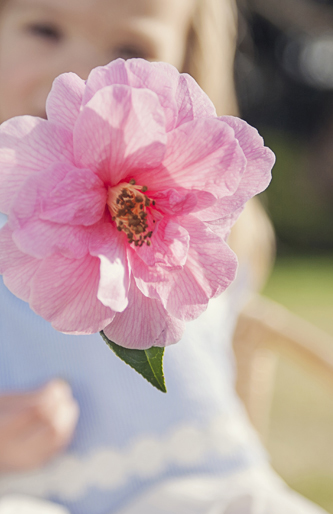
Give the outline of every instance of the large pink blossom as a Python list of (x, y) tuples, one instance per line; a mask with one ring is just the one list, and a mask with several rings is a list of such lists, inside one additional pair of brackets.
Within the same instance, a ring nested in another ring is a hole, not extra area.
[(220, 294), (235, 277), (236, 258), (225, 242), (228, 232), (248, 199), (268, 186), (274, 158), (270, 150), (266, 148), (256, 130), (237, 118), (217, 117), (213, 105), (191, 77), (166, 64), (134, 59), (127, 61), (119, 60), (93, 70), (86, 83), (73, 73), (63, 74), (55, 80), (47, 101), (47, 120), (29, 116), (13, 118), (0, 126), (0, 211), (8, 215), (8, 221), (0, 232), (0, 271), (8, 288), (61, 332), (88, 334), (103, 330), (112, 341), (129, 348), (143, 348), (168, 345), (181, 339), (185, 321), (195, 319), (207, 306), (209, 299)]

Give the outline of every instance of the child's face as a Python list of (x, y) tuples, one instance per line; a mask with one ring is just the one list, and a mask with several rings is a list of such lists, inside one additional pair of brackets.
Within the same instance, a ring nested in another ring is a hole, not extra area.
[(69, 71), (75, 72), (84, 80), (92, 68), (99, 65), (103, 65), (116, 58), (142, 57), (151, 60), (160, 60), (168, 62), (180, 68), (184, 60), (187, 32), (194, 1), (190, 0), (6, 0), (0, 12), (0, 122), (17, 115), (29, 114), (44, 117), (46, 98), (55, 77), (61, 73)]

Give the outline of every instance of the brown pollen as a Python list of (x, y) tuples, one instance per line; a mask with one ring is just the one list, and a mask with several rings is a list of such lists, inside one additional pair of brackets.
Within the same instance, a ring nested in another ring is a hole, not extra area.
[[(150, 238), (153, 236), (152, 223), (149, 227), (148, 215), (151, 211), (151, 206), (155, 206), (155, 201), (150, 199), (145, 193), (149, 188), (146, 186), (140, 186), (135, 184), (135, 180), (131, 179), (128, 183), (121, 183), (109, 189), (107, 203), (112, 219), (117, 224), (117, 230), (125, 233), (129, 244), (133, 243), (135, 247), (140, 247), (144, 244), (151, 245)], [(151, 222), (155, 223), (154, 218)]]

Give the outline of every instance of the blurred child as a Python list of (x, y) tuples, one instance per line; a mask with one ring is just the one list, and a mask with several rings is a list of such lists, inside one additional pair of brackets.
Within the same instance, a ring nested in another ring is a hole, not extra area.
[[(263, 217), (261, 211), (250, 206), (235, 232), (234, 248), (240, 248), (241, 268), (235, 286), (219, 298), (211, 301), (209, 308), (199, 319), (189, 323), (182, 342), (167, 349), (165, 359), (168, 394), (162, 395), (113, 355), (98, 335), (86, 336), (70, 336), (54, 331), (48, 323), (33, 313), (27, 304), (14, 297), (1, 283), (0, 296), (0, 471), (0, 494), (19, 492), (53, 500), (67, 506), (73, 514), (144, 513), (262, 513), (316, 514), (323, 511), (290, 492), (268, 467), (266, 455), (250, 426), (234, 391), (234, 375), (231, 347), (232, 333), (245, 289), (261, 280), (270, 255), (270, 228), (255, 232), (256, 219)], [(142, 57), (149, 60), (162, 60), (192, 74), (214, 101), (220, 114), (236, 114), (237, 110), (233, 84), (233, 57), (236, 33), (235, 8), (233, 0), (7, 0), (2, 2), (0, 22), (0, 121), (23, 114), (45, 117), (45, 102), (54, 78), (62, 72), (73, 71), (85, 79), (93, 67), (105, 64), (116, 58)], [(258, 269), (255, 258), (259, 247), (263, 265)], [(249, 225), (254, 235), (250, 242), (247, 237)], [(71, 441), (74, 437), (66, 453), (58, 453)]]

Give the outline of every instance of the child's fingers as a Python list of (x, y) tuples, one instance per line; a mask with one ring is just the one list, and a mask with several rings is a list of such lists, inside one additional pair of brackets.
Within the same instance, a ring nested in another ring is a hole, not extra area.
[(48, 401), (52, 398), (72, 398), (72, 394), (71, 389), (68, 383), (61, 379), (53, 379), (45, 384), (45, 385), (37, 389), (25, 392), (19, 392), (3, 394), (0, 394), (0, 413), (6, 409), (11, 410), (15, 410), (25, 406), (32, 405), (36, 403), (39, 403), (44, 400)]
[(12, 402), (8, 404), (8, 398), (0, 397), (0, 400), (6, 400), (0, 403), (0, 428), (3, 434), (8, 431), (13, 434), (20, 431), (29, 430), (29, 426), (43, 421), (52, 425), (58, 426), (60, 431), (63, 424), (64, 424), (63, 430), (67, 430), (66, 423), (70, 423), (66, 419), (64, 412), (68, 412), (68, 406), (77, 414), (78, 408), (76, 403), (72, 396), (71, 391), (68, 385), (62, 381), (56, 380), (50, 382), (42, 389), (21, 395), (10, 395)]
[(5, 402), (0, 405), (0, 471), (29, 469), (41, 465), (69, 443), (74, 431), (77, 421), (79, 412), (77, 404), (73, 398), (68, 385), (60, 381), (53, 381), (38, 392), (31, 393), (32, 398), (27, 401), (27, 397), (18, 399), (15, 408), (8, 409), (4, 408)]
[(7, 470), (24, 470), (36, 468), (44, 464), (59, 452), (70, 442), (77, 420), (77, 409), (67, 405), (60, 407), (61, 413), (58, 409), (54, 416), (53, 420), (41, 420), (30, 427), (30, 430), (17, 434), (15, 443), (11, 448), (11, 453), (7, 452)]

